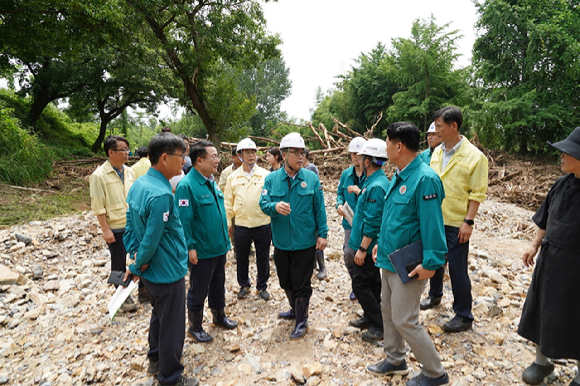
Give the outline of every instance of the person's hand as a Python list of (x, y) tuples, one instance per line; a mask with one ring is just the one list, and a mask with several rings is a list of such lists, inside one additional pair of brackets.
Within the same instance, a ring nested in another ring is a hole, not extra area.
[(366, 257), (366, 253), (359, 250), (357, 250), (357, 251), (354, 258), (354, 263), (360, 266), (362, 266)]
[(374, 262), (376, 263), (378, 251), (378, 244), (376, 244), (373, 248), (372, 253), (372, 257)]
[(189, 262), (193, 265), (197, 265), (198, 261), (197, 252), (196, 250), (189, 250), (188, 252)]
[(473, 227), (464, 222), (463, 222), (459, 229), (458, 237), (459, 239), (459, 243), (461, 244), (465, 243), (469, 240), (473, 230)]
[(291, 211), (290, 206), (289, 204), (281, 201), (276, 204), (276, 211), (280, 214), (285, 216), (290, 214)]
[(354, 194), (359, 195), (361, 191), (361, 190), (358, 186), (354, 185), (352, 185), (348, 187), (347, 190), (349, 193), (356, 193)]
[(143, 272), (148, 269), (149, 265), (150, 264), (145, 264), (140, 267), (140, 271)]
[(228, 230), (229, 238), (232, 239), (233, 237), (234, 231), (234, 227), (235, 226), (231, 225), (229, 227), (228, 225)]
[(338, 205), (337, 208), (337, 212), (340, 216), (345, 217), (345, 215), (343, 211), (343, 207), (342, 205)]
[(327, 244), (327, 239), (319, 237), (318, 239), (317, 237), (317, 241), (315, 249), (321, 250), (322, 251), (326, 248)]
[(523, 255), (523, 263), (525, 267), (530, 267), (534, 266), (534, 258), (536, 255), (539, 248), (538, 246), (531, 245), (526, 251)]
[(103, 238), (104, 240), (107, 244), (111, 244), (115, 242), (115, 237), (113, 233), (110, 229), (106, 229), (108, 230), (103, 230)]
[(420, 263), (415, 269), (408, 274), (408, 277), (412, 277), (416, 275), (418, 275), (417, 280), (424, 280), (429, 279), (434, 276), (435, 272), (436, 271), (432, 271), (424, 269)]
[(123, 279), (124, 283), (128, 278), (132, 276), (132, 280), (135, 282), (139, 280), (139, 277), (135, 275), (133, 275), (129, 269), (128, 265), (126, 268), (126, 271)]

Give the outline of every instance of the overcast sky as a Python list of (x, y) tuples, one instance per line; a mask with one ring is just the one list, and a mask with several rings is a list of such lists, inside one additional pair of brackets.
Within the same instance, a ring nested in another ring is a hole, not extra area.
[(474, 5), (470, 0), (449, 0), (445, 1), (421, 0), (392, 1), (382, 0), (280, 0), (263, 4), (269, 31), (280, 35), (283, 41), (281, 48), (286, 64), (290, 69), (290, 78), (292, 82), (292, 94), (281, 106), (291, 117), (310, 120), (310, 109), (314, 109), (316, 90), (320, 86), (325, 93), (337, 81), (336, 76), (348, 72), (361, 52), (368, 53), (380, 42), (391, 48), (390, 43), (392, 38), (402, 37), (406, 38), (410, 37), (412, 24), (417, 18), (428, 19), (433, 13), (438, 26), (450, 22), (450, 30), (457, 29), (464, 36), (459, 42), (461, 56), (457, 64), (462, 67), (469, 64), (471, 57), (471, 50), (475, 39), (474, 27), (477, 17)]

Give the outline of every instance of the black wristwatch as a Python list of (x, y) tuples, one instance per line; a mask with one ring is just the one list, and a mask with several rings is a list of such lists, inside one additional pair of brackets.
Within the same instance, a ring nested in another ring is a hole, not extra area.
[(464, 222), (469, 225), (472, 226), (474, 226), (474, 220), (464, 219)]
[(367, 248), (365, 248), (361, 246), (359, 246), (358, 250), (363, 252), (365, 253), (367, 252)]

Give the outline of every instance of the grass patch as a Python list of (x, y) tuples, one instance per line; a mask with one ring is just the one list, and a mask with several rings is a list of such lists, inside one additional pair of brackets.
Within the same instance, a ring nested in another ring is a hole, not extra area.
[[(74, 178), (76, 179), (60, 180), (55, 184), (54, 182), (40, 184), (32, 188), (47, 190), (52, 193), (16, 189), (12, 188), (5, 184), (0, 184), (0, 227), (5, 229), (12, 226), (26, 224), (32, 221), (46, 221), (56, 217), (67, 216), (84, 211), (90, 210), (89, 182), (82, 178)], [(49, 185), (58, 186), (58, 191), (50, 187)]]

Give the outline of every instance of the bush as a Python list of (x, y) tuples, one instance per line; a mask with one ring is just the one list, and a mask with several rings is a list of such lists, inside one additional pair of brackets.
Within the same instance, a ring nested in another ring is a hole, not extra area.
[(41, 142), (39, 138), (32, 133), (22, 128), (20, 122), (14, 115), (14, 110), (5, 107), (4, 101), (0, 100), (0, 180), (13, 184), (21, 185), (40, 181), (46, 177), (52, 169), (52, 157), (48, 149)]

